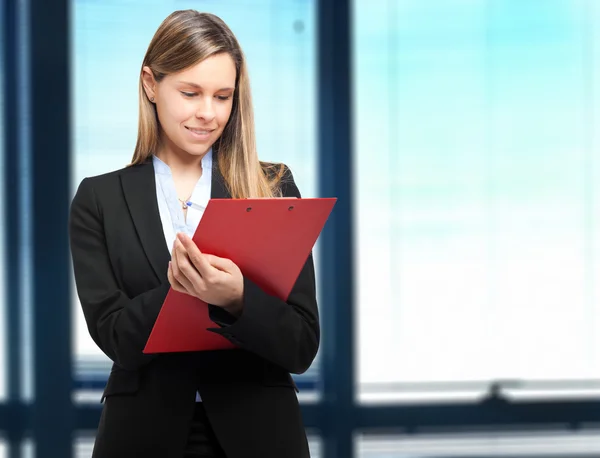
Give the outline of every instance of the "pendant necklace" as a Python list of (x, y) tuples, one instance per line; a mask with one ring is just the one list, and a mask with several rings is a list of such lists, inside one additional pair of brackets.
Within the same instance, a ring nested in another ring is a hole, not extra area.
[(182, 209), (185, 210), (192, 205), (192, 202), (189, 201), (189, 198), (184, 200), (178, 198), (182, 205)]

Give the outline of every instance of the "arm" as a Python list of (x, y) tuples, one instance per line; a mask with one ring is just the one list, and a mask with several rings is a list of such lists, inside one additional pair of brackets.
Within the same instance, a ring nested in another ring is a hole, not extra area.
[(90, 335), (101, 350), (118, 365), (125, 369), (136, 369), (150, 362), (157, 355), (143, 355), (143, 349), (170, 287), (167, 283), (130, 299), (119, 287), (110, 263), (105, 241), (106, 236), (96, 197), (90, 179), (84, 179), (81, 184), (72, 202), (69, 221), (70, 243), (77, 290)]
[[(220, 334), (242, 348), (252, 352), (282, 367), (292, 373), (303, 373), (309, 368), (316, 355), (320, 340), (319, 318), (316, 298), (314, 265), (311, 253), (305, 264), (287, 301), (283, 301), (266, 293), (252, 281), (244, 277), (243, 305), (239, 317), (235, 317), (218, 307), (211, 306), (211, 319), (222, 327), (208, 329), (214, 332)], [(284, 197), (300, 197), (300, 193), (294, 182), (291, 172), (287, 169), (282, 182), (282, 192)]]

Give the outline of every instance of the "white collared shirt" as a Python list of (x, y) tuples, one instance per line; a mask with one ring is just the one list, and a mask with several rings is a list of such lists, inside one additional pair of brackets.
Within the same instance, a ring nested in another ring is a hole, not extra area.
[(177, 232), (183, 232), (192, 238), (202, 217), (211, 195), (212, 169), (212, 149), (202, 158), (202, 168), (203, 172), (195, 187), (189, 200), (193, 205), (187, 209), (187, 218), (184, 214), (179, 198), (184, 198), (188, 196), (178, 196), (170, 167), (157, 157), (153, 156), (156, 184), (157, 198), (160, 216), (168, 248), (171, 253)]
[[(203, 172), (195, 187), (189, 200), (193, 205), (188, 207), (187, 216), (183, 214), (182, 202), (178, 199), (188, 196), (178, 196), (170, 167), (157, 157), (153, 156), (158, 207), (167, 246), (171, 254), (177, 233), (182, 232), (192, 238), (203, 215), (205, 209), (211, 196), (212, 172), (212, 147), (202, 159), (202, 168)], [(200, 394), (196, 392), (196, 402), (201, 402)]]

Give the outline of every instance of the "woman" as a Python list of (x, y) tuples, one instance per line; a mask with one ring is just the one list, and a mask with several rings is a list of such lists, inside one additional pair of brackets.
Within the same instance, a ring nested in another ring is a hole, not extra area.
[[(103, 406), (93, 458), (169, 457), (289, 458), (310, 456), (291, 373), (302, 373), (311, 365), (318, 348), (320, 335), (312, 256), (307, 261), (287, 302), (271, 297), (243, 275), (232, 261), (201, 253), (191, 239), (209, 198), (300, 197), (299, 192), (287, 167), (258, 162), (248, 75), (241, 48), (229, 28), (217, 16), (190, 11), (177, 11), (164, 20), (150, 43), (140, 73), (138, 138), (131, 165), (121, 170), (82, 180), (71, 205), (70, 238), (77, 290), (90, 334), (99, 347), (114, 363), (102, 398)], [(238, 345), (236, 350), (150, 355), (141, 353), (170, 287), (209, 302), (210, 316), (216, 327), (210, 329)]]

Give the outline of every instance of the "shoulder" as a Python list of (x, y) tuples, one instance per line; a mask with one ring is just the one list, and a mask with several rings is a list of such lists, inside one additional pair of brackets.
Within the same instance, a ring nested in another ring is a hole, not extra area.
[(84, 178), (81, 183), (85, 183), (89, 186), (99, 187), (101, 188), (113, 185), (120, 180), (122, 176), (138, 172), (147, 167), (152, 163), (148, 161), (145, 163), (127, 166), (120, 169), (97, 175)]
[(285, 163), (275, 163), (261, 162), (263, 170), (269, 179), (270, 180), (274, 181), (277, 186), (281, 191), (281, 197), (301, 197), (299, 190), (294, 180), (293, 174), (290, 168)]
[(143, 170), (147, 171), (147, 167), (151, 167), (151, 161), (146, 161), (146, 162), (139, 164), (127, 166), (117, 170), (97, 175), (84, 178), (78, 187), (90, 187), (95, 190), (114, 189), (115, 187), (121, 179), (123, 177), (141, 172)]
[(142, 164), (127, 166), (120, 169), (98, 175), (85, 177), (79, 184), (73, 199), (73, 204), (89, 204), (93, 202), (98, 205), (99, 201), (116, 196), (120, 191), (121, 187), (120, 182), (122, 177), (137, 173), (150, 165), (149, 161)]

